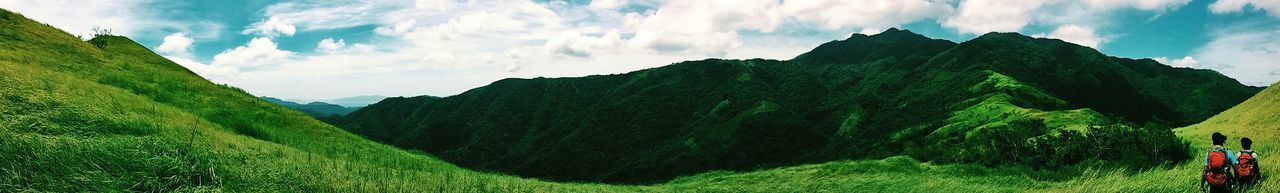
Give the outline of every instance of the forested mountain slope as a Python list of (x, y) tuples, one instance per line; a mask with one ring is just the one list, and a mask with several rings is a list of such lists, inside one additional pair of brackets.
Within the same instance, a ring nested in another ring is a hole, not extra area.
[[(1057, 40), (1033, 38), (1013, 33), (990, 33), (960, 44), (930, 38), (904, 30), (892, 29), (872, 36), (856, 34), (845, 40), (829, 42), (791, 60), (706, 60), (685, 62), (622, 74), (564, 78), (506, 79), (453, 96), (391, 99), (365, 108), (338, 122), (340, 126), (374, 140), (406, 148), (421, 149), (464, 167), (560, 180), (622, 182), (657, 182), (677, 176), (718, 169), (740, 170), (847, 159), (908, 155), (929, 161), (997, 163), (1007, 162), (1030, 163), (1047, 157), (1024, 160), (1007, 159), (1004, 154), (985, 158), (975, 155), (998, 147), (987, 141), (1013, 140), (1017, 146), (1032, 138), (1055, 138), (1063, 131), (1088, 134), (1123, 124), (1123, 128), (1147, 128), (1152, 131), (1121, 129), (1163, 136), (1158, 143), (1178, 143), (1166, 128), (1197, 123), (1232, 106), (1259, 91), (1213, 71), (1170, 67), (1148, 59), (1138, 60), (1106, 56), (1093, 49)], [(1148, 158), (1162, 161), (1183, 158), (1178, 154)]]

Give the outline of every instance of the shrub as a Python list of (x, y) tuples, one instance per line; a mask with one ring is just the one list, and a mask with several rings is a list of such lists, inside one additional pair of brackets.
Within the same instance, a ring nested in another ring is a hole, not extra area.
[[(1015, 120), (1003, 126), (987, 127), (965, 136), (963, 142), (953, 145), (936, 144), (932, 147), (941, 147), (944, 151), (909, 152), (913, 155), (935, 154), (921, 158), (945, 162), (965, 162), (992, 165), (1020, 164), (1038, 168), (1049, 167), (1060, 167), (1086, 163), (1091, 163), (1122, 167), (1139, 168), (1148, 168), (1167, 163), (1184, 161), (1190, 158), (1188, 151), (1189, 143), (1180, 139), (1168, 128), (1153, 126), (1141, 127), (1125, 123), (1108, 123), (1089, 127), (1082, 131), (1061, 129), (1053, 130), (1046, 127), (1041, 120)], [(952, 151), (951, 155), (935, 155)], [(912, 148), (916, 151), (924, 151), (918, 148)]]

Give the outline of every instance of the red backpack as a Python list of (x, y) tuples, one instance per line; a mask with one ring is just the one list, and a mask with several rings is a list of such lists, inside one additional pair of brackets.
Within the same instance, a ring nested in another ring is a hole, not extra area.
[(1246, 181), (1251, 179), (1256, 176), (1256, 172), (1254, 166), (1256, 165), (1256, 161), (1253, 156), (1252, 151), (1243, 150), (1238, 158), (1239, 163), (1236, 168), (1236, 171), (1239, 179), (1242, 179), (1242, 181)]
[(1227, 171), (1230, 166), (1225, 149), (1213, 149), (1208, 152), (1206, 172), (1204, 178), (1212, 186), (1224, 186), (1228, 185)]

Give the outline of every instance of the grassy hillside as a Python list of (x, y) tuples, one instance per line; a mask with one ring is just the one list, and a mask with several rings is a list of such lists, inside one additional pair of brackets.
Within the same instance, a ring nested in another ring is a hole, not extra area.
[[(374, 140), (406, 148), (422, 150), (464, 167), (556, 180), (650, 183), (711, 170), (742, 171), (845, 159), (877, 159), (906, 154), (925, 161), (997, 164), (1019, 163), (1035, 167), (1068, 165), (1092, 159), (1129, 159), (1106, 155), (1094, 156), (1079, 146), (1058, 148), (1054, 145), (1080, 142), (1092, 128), (1105, 129), (1117, 124), (1157, 131), (1147, 132), (1160, 139), (1140, 148), (1165, 148), (1173, 154), (1132, 162), (1159, 162), (1185, 158), (1168, 129), (1199, 122), (1248, 98), (1259, 90), (1212, 71), (1170, 67), (1151, 60), (1135, 60), (1106, 56), (1093, 49), (1057, 40), (1034, 38), (1011, 33), (991, 33), (960, 44), (926, 37), (906, 30), (891, 29), (877, 35), (855, 35), (847, 39), (827, 43), (792, 60), (707, 60), (686, 62), (622, 74), (567, 78), (506, 79), (453, 96), (412, 103), (402, 101), (366, 107), (338, 125)], [(1053, 155), (1023, 159), (1009, 156), (1030, 152)]]
[[(1262, 175), (1269, 176), (1277, 174), (1280, 170), (1273, 166), (1280, 164), (1279, 159), (1267, 159), (1267, 155), (1279, 149), (1274, 148), (1280, 141), (1280, 88), (1278, 83), (1244, 102), (1209, 119), (1202, 123), (1175, 130), (1178, 136), (1193, 143), (1194, 148), (1190, 150), (1195, 156), (1191, 162), (1164, 165), (1153, 163), (1156, 167), (1145, 169), (1136, 169), (1097, 167), (1072, 167), (1053, 170), (1038, 170), (1017, 166), (990, 167), (968, 164), (945, 164), (925, 163), (906, 157), (893, 157), (881, 160), (841, 161), (747, 172), (713, 172), (678, 178), (663, 185), (680, 189), (685, 188), (725, 192), (812, 192), (823, 190), (834, 192), (898, 192), (936, 192), (940, 190), (951, 192), (1198, 192), (1199, 173), (1202, 167), (1199, 161), (1208, 147), (1211, 132), (1221, 132), (1229, 136), (1227, 147), (1238, 150), (1240, 137), (1248, 137), (1254, 140), (1254, 149), (1261, 154), (1260, 163), (1263, 168)], [(1252, 192), (1280, 192), (1280, 178), (1266, 177), (1260, 184), (1248, 191)], [(1103, 146), (1099, 148), (1115, 148)]]
[(1230, 143), (1238, 143), (1239, 137), (1248, 137), (1255, 141), (1255, 147), (1266, 147), (1273, 142), (1280, 142), (1280, 89), (1278, 84), (1272, 86), (1239, 105), (1224, 112), (1199, 124), (1179, 130), (1179, 134), (1207, 139), (1212, 132), (1220, 132), (1231, 137)]
[[(1252, 139), (1254, 150), (1259, 152), (1260, 165), (1263, 169), (1262, 175), (1269, 176), (1280, 174), (1280, 169), (1274, 169), (1280, 165), (1280, 159), (1275, 159), (1267, 156), (1272, 154), (1280, 149), (1275, 147), (1280, 144), (1280, 87), (1280, 83), (1277, 83), (1241, 104), (1199, 124), (1179, 129), (1175, 132), (1196, 144), (1201, 149), (1195, 149), (1198, 156), (1202, 156), (1210, 143), (1210, 137), (1213, 132), (1220, 132), (1229, 137), (1225, 145), (1234, 150), (1240, 150), (1239, 141), (1243, 136)], [(1280, 192), (1280, 178), (1268, 177), (1261, 183), (1265, 192)]]
[(243, 192), (384, 192), (388, 191), (503, 192), (559, 192), (642, 191), (656, 189), (645, 187), (625, 187), (583, 184), (558, 184), (501, 175), (471, 172), (422, 154), (409, 152), (372, 142), (320, 122), (296, 111), (266, 102), (234, 88), (213, 84), (124, 37), (100, 36), (86, 42), (59, 30), (0, 9), (0, 81), (0, 150), (0, 192), (47, 191), (63, 192), (146, 191), (194, 191), (205, 190)]

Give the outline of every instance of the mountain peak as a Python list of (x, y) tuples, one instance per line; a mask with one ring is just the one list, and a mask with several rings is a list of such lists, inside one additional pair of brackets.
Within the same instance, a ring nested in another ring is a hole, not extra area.
[(906, 35), (910, 35), (924, 37), (923, 35), (915, 33), (909, 30), (903, 29), (894, 28), (890, 28), (886, 30), (871, 36), (893, 36)]
[(934, 55), (955, 45), (955, 43), (947, 40), (934, 39), (906, 30), (892, 28), (871, 36), (856, 33), (844, 40), (832, 41), (821, 45), (809, 52), (797, 56), (793, 61), (804, 64), (824, 63), (829, 64), (856, 64), (887, 57), (901, 58), (915, 54)]
[(869, 35), (860, 33), (853, 33), (850, 37), (845, 39), (845, 41), (852, 40), (871, 38), (920, 38), (929, 39), (928, 37), (920, 34), (915, 33), (909, 30), (894, 28), (890, 28), (886, 30), (879, 33)]
[(997, 38), (1001, 39), (1008, 38), (1030, 38), (1032, 37), (1028, 36), (1015, 32), (988, 32), (976, 38), (975, 39), (975, 40), (980, 39), (988, 39)]
[(1086, 49), (1093, 50), (1098, 56), (1103, 54), (1092, 48), (1059, 39), (1038, 37), (1034, 37), (1014, 32), (990, 32), (960, 44), (1006, 44), (999, 47), (1015, 48), (1033, 44), (1035, 45), (1053, 47), (1064, 47), (1072, 49)]

